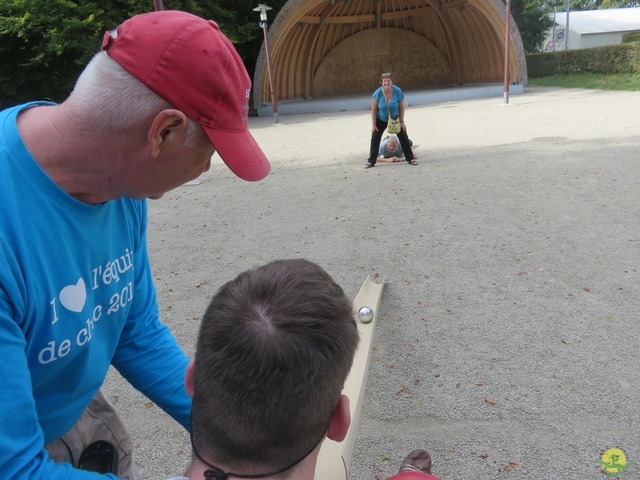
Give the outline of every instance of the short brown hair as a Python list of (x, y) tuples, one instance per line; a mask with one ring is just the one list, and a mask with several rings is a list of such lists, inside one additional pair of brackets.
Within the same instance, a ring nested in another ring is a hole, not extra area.
[(279, 260), (245, 272), (223, 286), (213, 298), (203, 318), (197, 344), (192, 417), (192, 432), (199, 451), (205, 458), (235, 471), (258, 468), (273, 469), (281, 468), (300, 458), (315, 445), (328, 427), (352, 363), (358, 341), (358, 334), (351, 303), (340, 286), (319, 266), (306, 260)]

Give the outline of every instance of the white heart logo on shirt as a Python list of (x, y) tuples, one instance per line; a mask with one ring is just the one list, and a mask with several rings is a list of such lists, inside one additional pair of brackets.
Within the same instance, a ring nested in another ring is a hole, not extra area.
[(81, 277), (75, 285), (68, 285), (61, 290), (59, 297), (61, 304), (67, 309), (74, 312), (81, 312), (84, 307), (86, 299), (86, 290), (84, 281)]

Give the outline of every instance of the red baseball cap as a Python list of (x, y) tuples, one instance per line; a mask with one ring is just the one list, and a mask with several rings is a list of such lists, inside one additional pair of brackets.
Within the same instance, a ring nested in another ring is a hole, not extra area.
[(114, 31), (105, 33), (102, 49), (128, 72), (161, 97), (193, 120), (201, 124), (222, 159), (235, 174), (244, 180), (257, 181), (267, 176), (270, 170), (270, 163), (248, 130), (248, 113), (251, 82), (247, 72), (236, 50), (214, 21), (208, 21), (186, 12), (166, 10), (137, 15), (124, 22)]

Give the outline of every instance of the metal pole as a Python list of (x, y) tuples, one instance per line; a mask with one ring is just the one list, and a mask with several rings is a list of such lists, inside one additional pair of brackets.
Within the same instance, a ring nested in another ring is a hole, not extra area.
[(509, 101), (509, 59), (510, 37), (510, 0), (506, 0), (506, 10), (505, 33), (505, 48), (504, 71), (504, 99), (503, 103), (508, 105)]
[(569, 32), (570, 34), (569, 25), (569, 18), (570, 4), (570, 0), (566, 0), (566, 15), (565, 36), (565, 50), (569, 50)]
[(556, 15), (557, 5), (554, 4), (553, 26), (552, 36), (553, 46), (552, 52), (553, 51), (555, 51), (556, 39)]
[(274, 119), (274, 123), (279, 123), (277, 101), (274, 87), (274, 83), (271, 64), (270, 54), (268, 42), (267, 22), (263, 21), (262, 23), (264, 35), (265, 48), (267, 64), (268, 71), (269, 75), (270, 89), (273, 109)]
[(154, 7), (155, 11), (160, 11), (164, 9), (163, 4), (163, 0), (154, 0)]

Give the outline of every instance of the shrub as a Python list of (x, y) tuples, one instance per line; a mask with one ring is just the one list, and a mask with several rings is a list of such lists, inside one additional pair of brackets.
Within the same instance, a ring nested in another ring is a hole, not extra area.
[(622, 39), (622, 43), (625, 43), (636, 42), (640, 41), (640, 32), (634, 32), (632, 33), (627, 33), (623, 34)]
[(531, 54), (526, 56), (528, 73), (528, 77), (541, 77), (559, 74), (594, 73), (633, 73), (640, 72), (640, 42), (633, 42), (592, 48)]

